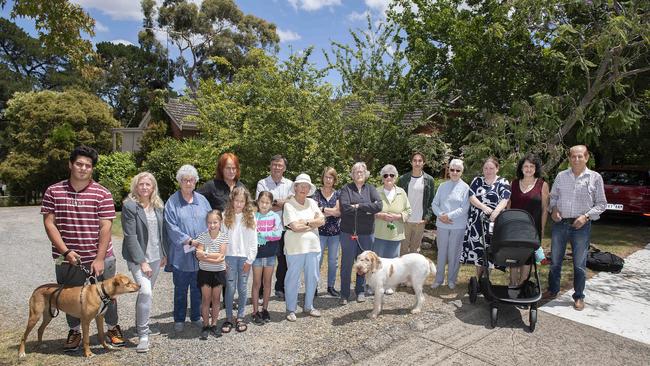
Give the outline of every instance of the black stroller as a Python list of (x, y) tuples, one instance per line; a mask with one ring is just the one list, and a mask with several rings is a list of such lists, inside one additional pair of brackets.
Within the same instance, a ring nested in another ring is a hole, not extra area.
[[(469, 283), (469, 295), (471, 303), (475, 303), (479, 292), (481, 292), (490, 304), (491, 314), (491, 326), (496, 327), (498, 315), (498, 304), (502, 303), (530, 308), (529, 317), (529, 331), (534, 331), (537, 318), (537, 303), (541, 298), (541, 287), (535, 259), (535, 252), (541, 244), (534, 222), (530, 214), (524, 210), (510, 209), (502, 212), (495, 221), (491, 239), (491, 244), (487, 247), (485, 237), (485, 229), (482, 236), (484, 247), (484, 269), (481, 278), (471, 277)], [(506, 285), (492, 285), (488, 268), (490, 262), (497, 267), (514, 267), (532, 263), (533, 270), (529, 272), (526, 280), (520, 288), (513, 289)], [(484, 223), (488, 218), (481, 214), (481, 219)], [(534, 282), (529, 279), (534, 272)]]

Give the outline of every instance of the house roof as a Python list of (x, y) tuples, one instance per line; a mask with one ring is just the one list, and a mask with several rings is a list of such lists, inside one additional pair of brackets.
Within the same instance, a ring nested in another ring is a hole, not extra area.
[(197, 130), (197, 126), (195, 122), (187, 119), (191, 116), (199, 116), (199, 111), (193, 103), (176, 98), (170, 98), (168, 102), (163, 107), (164, 111), (169, 115), (173, 123), (177, 125), (180, 130)]

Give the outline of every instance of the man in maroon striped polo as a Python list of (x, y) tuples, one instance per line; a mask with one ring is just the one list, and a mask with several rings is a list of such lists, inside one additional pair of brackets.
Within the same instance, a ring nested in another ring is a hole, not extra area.
[[(92, 148), (85, 146), (79, 146), (70, 154), (69, 163), (70, 175), (69, 179), (50, 185), (43, 196), (41, 211), (44, 219), (44, 227), (52, 245), (52, 256), (56, 261), (55, 270), (58, 283), (76, 286), (84, 284), (86, 278), (85, 273), (77, 264), (89, 267), (90, 270), (100, 281), (115, 276), (115, 261), (111, 239), (111, 231), (112, 221), (115, 217), (115, 210), (111, 193), (92, 179), (93, 168), (98, 161), (98, 153)], [(114, 299), (106, 309), (105, 318), (108, 329), (106, 333), (109, 340), (114, 346), (123, 346), (125, 342), (118, 323), (117, 305)], [(70, 329), (63, 350), (69, 352), (78, 350), (81, 339), (80, 319), (65, 315)]]

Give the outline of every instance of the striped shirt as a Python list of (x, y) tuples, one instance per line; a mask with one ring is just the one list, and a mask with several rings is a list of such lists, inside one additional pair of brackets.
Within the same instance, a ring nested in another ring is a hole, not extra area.
[(557, 207), (562, 218), (576, 218), (584, 214), (588, 214), (591, 220), (598, 220), (601, 214), (605, 211), (607, 203), (604, 190), (603, 180), (600, 174), (587, 168), (577, 177), (572, 173), (571, 167), (558, 173), (550, 191), (550, 203), (548, 209), (551, 213), (553, 208)]
[[(111, 193), (101, 185), (93, 181), (80, 191), (76, 192), (67, 179), (51, 186), (45, 191), (42, 201), (41, 214), (45, 215), (51, 213), (55, 214), (55, 224), (66, 246), (80, 255), (83, 264), (89, 264), (95, 259), (99, 245), (99, 221), (106, 219), (111, 220), (115, 218), (115, 210)], [(109, 244), (105, 257), (113, 256), (112, 242), (109, 238)], [(61, 255), (52, 242), (52, 255), (55, 260)]]
[[(196, 241), (200, 242), (204, 247), (204, 251), (209, 254), (212, 253), (219, 253), (223, 245), (227, 245), (228, 237), (224, 232), (220, 232), (216, 238), (212, 239), (208, 231), (202, 233), (197, 237)], [(225, 260), (219, 263), (211, 263), (204, 261), (199, 261), (199, 268), (204, 271), (217, 272), (226, 270)]]

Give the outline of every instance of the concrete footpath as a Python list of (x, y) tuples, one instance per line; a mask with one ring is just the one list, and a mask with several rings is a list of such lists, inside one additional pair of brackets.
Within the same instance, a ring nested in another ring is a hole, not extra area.
[(546, 304), (540, 308), (536, 330), (532, 333), (527, 331), (528, 311), (508, 306), (500, 307), (498, 325), (493, 329), (489, 328), (490, 319), (489, 306), (481, 296), (475, 304), (470, 304), (467, 294), (459, 299), (451, 299), (445, 304), (457, 307), (452, 318), (438, 313), (438, 318), (426, 317), (411, 324), (411, 331), (409, 336), (395, 332), (329, 357), (315, 360), (311, 364), (349, 364), (376, 365), (393, 364), (418, 365), (649, 365), (650, 356), (650, 249), (649, 245), (626, 259), (624, 270), (619, 274), (601, 273), (587, 282), (586, 307), (581, 313), (572, 308), (571, 290), (552, 302)]
[(650, 244), (643, 249), (638, 251), (627, 257), (622, 272), (617, 274), (601, 272), (587, 282), (585, 293), (585, 309), (579, 313), (572, 308), (573, 300), (571, 296), (574, 291), (568, 291), (539, 309), (543, 311), (567, 319), (650, 345)]

